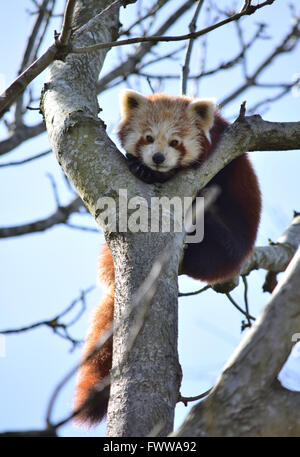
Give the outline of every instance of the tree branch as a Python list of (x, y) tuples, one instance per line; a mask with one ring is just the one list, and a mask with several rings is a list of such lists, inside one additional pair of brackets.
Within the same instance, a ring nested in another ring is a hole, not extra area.
[[(182, 95), (186, 95), (187, 91), (187, 82), (189, 71), (189, 67), (192, 51), (194, 40), (195, 39), (191, 38), (188, 43), (186, 53), (185, 61), (182, 70), (182, 92), (181, 90)], [(196, 29), (196, 23), (202, 7), (204, 2), (204, 0), (199, 0), (193, 17), (191, 22), (189, 26), (190, 33), (194, 33)]]
[[(122, 80), (132, 74), (137, 72), (137, 68), (140, 64), (143, 58), (157, 42), (146, 42), (140, 44), (140, 46), (129, 55), (124, 62), (123, 62), (107, 74), (100, 78), (97, 84), (97, 92), (99, 93), (104, 91), (107, 87), (109, 83), (117, 78), (122, 78)], [(187, 0), (162, 24), (156, 32), (156, 34), (161, 35), (167, 31), (177, 20), (181, 18), (184, 13), (194, 4), (195, 0)]]
[(45, 130), (45, 126), (43, 122), (41, 122), (33, 126), (20, 125), (9, 134), (8, 138), (0, 142), (0, 156), (1, 156), (9, 152), (24, 142), (44, 132)]
[(70, 31), (69, 28), (71, 19), (73, 12), (75, 0), (68, 0), (65, 11), (61, 35), (59, 38), (55, 37), (55, 42), (37, 59), (15, 79), (11, 85), (6, 89), (4, 93), (0, 95), (0, 117), (4, 114), (7, 109), (32, 81), (49, 66), (50, 63), (57, 57), (57, 53), (62, 50), (63, 47), (66, 46), (66, 42), (70, 35)]
[(231, 94), (227, 96), (221, 101), (219, 105), (223, 107), (227, 104), (232, 101), (250, 87), (251, 87), (257, 84), (257, 80), (261, 73), (281, 54), (289, 52), (296, 47), (299, 41), (300, 33), (299, 25), (300, 21), (299, 17), (293, 21), (293, 25), (290, 31), (286, 35), (281, 42), (262, 62), (256, 69), (247, 79), (241, 86), (234, 90)]
[[(43, 0), (42, 4), (40, 5), (38, 14), (31, 33), (28, 40), (27, 44), (22, 61), (19, 72), (19, 74), (23, 72), (28, 65), (28, 64), (32, 62), (33, 53), (36, 40), (37, 40), (39, 31), (45, 18), (49, 18), (49, 13), (47, 9), (50, 0)], [(22, 125), (23, 105), (23, 98), (22, 93), (18, 98), (16, 102), (15, 109), (15, 126)]]
[[(87, 294), (91, 292), (96, 286), (91, 286), (81, 292), (80, 296), (75, 299), (61, 312), (55, 316), (51, 319), (40, 321), (23, 327), (0, 330), (0, 334), (7, 335), (21, 333), (25, 332), (44, 326), (51, 328), (55, 334), (71, 342), (72, 346), (72, 349), (78, 344), (82, 342), (70, 336), (68, 329), (78, 321), (82, 314), (85, 310), (86, 306), (85, 299)], [(81, 308), (77, 314), (67, 323), (61, 322), (61, 319), (67, 314), (73, 310), (77, 304), (77, 303), (81, 303)]]
[(140, 37), (133, 38), (117, 41), (119, 42), (99, 43), (88, 47), (76, 48), (72, 47), (71, 53), (79, 54), (92, 52), (103, 49), (111, 48), (116, 46), (120, 46), (139, 43), (152, 42), (161, 42), (180, 41), (190, 39), (195, 39), (208, 33), (231, 22), (238, 20), (243, 16), (253, 14), (256, 10), (268, 5), (271, 5), (275, 0), (267, 0), (259, 5), (253, 6), (231, 16), (213, 25), (199, 31), (191, 33), (178, 36), (162, 36)]
[(83, 205), (81, 199), (77, 197), (67, 205), (63, 207), (59, 206), (55, 212), (50, 216), (44, 219), (21, 225), (17, 226), (5, 227), (0, 228), (0, 238), (6, 238), (39, 232), (46, 230), (58, 224), (67, 222), (71, 214), (78, 211)]
[[(279, 372), (287, 359), (294, 343), (292, 336), (300, 330), (300, 314), (299, 310), (300, 296), (299, 282), (300, 272), (300, 251), (298, 251), (289, 265), (284, 275), (272, 294), (271, 300), (242, 341), (226, 365), (223, 372), (210, 395), (201, 403), (194, 407), (182, 426), (174, 435), (179, 436), (298, 436), (300, 432), (300, 417), (299, 408), (292, 406), (292, 401), (300, 405), (300, 394), (283, 389), (274, 383)], [(272, 384), (274, 389), (269, 392)]]
[(22, 165), (26, 163), (30, 162), (43, 157), (50, 154), (53, 151), (50, 149), (48, 150), (43, 152), (35, 155), (36, 156), (29, 157), (25, 159), (17, 161), (8, 162), (4, 163), (0, 163), (0, 168), (15, 166)]
[(247, 275), (250, 271), (261, 268), (275, 272), (280, 272), (284, 271), (297, 250), (300, 243), (300, 215), (295, 215), (295, 216), (290, 225), (282, 235), (278, 238), (277, 242), (269, 246), (255, 247), (252, 255), (244, 263), (241, 270), (241, 275)]

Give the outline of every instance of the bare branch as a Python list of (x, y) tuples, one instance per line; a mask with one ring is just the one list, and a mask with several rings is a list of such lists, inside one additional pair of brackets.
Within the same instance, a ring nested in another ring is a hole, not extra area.
[(71, 33), (71, 26), (72, 18), (75, 6), (75, 1), (77, 0), (68, 0), (67, 3), (65, 10), (62, 27), (61, 33), (57, 39), (57, 45), (60, 46), (64, 46), (68, 43)]
[(290, 225), (282, 235), (278, 238), (277, 242), (271, 245), (262, 247), (256, 247), (253, 252), (253, 253), (245, 262), (241, 270), (241, 275), (247, 275), (250, 271), (261, 268), (275, 272), (279, 272), (284, 271), (297, 250), (300, 243), (300, 216), (296, 214)]
[[(70, 336), (68, 329), (77, 322), (86, 308), (86, 302), (85, 304), (86, 295), (92, 291), (96, 286), (91, 286), (81, 292), (80, 296), (75, 299), (69, 304), (65, 310), (55, 316), (51, 319), (44, 320), (18, 328), (12, 329), (8, 329), (0, 330), (0, 334), (7, 335), (21, 333), (45, 326), (51, 328), (54, 333), (65, 339), (66, 339), (72, 343), (73, 348), (78, 344), (82, 342), (75, 339)], [(81, 308), (75, 316), (67, 323), (61, 322), (61, 319), (73, 310), (78, 303), (81, 303)], [(62, 330), (62, 333), (59, 331)]]
[[(109, 83), (118, 78), (122, 78), (122, 80), (132, 74), (136, 73), (143, 58), (157, 42), (146, 42), (141, 44), (131, 55), (127, 56), (126, 61), (122, 63), (115, 68), (107, 74), (99, 79), (97, 86), (97, 92), (99, 93), (106, 89)], [(177, 9), (159, 28), (156, 32), (157, 35), (161, 35), (167, 31), (185, 12), (189, 10), (192, 5), (193, 5), (195, 0), (187, 0), (184, 4)]]
[(30, 430), (18, 431), (20, 430), (13, 431), (9, 431), (1, 433), (0, 432), (0, 437), (10, 438), (13, 437), (57, 437), (56, 433), (54, 429), (43, 429), (39, 430)]
[(77, 197), (67, 205), (63, 207), (59, 206), (53, 214), (47, 218), (36, 221), (30, 223), (17, 226), (5, 227), (0, 228), (0, 238), (6, 238), (39, 232), (46, 230), (58, 224), (67, 222), (71, 214), (77, 212), (83, 206), (82, 200), (78, 197)]
[(9, 162), (4, 163), (0, 163), (0, 168), (9, 167), (14, 166), (23, 165), (30, 162), (43, 157), (50, 154), (53, 151), (50, 149), (46, 151), (38, 154), (36, 155), (22, 160)]
[(200, 289), (196, 291), (188, 292), (184, 293), (180, 292), (178, 294), (179, 297), (187, 296), (196, 295), (205, 291), (211, 288), (211, 286), (209, 285), (207, 285), (205, 286)]
[(300, 33), (299, 25), (300, 23), (300, 18), (295, 19), (295, 20), (291, 30), (288, 32), (282, 41), (263, 61), (241, 86), (235, 90), (229, 95), (222, 100), (219, 105), (222, 107), (231, 102), (238, 96), (250, 87), (257, 85), (257, 79), (264, 70), (273, 62), (275, 58), (282, 54), (290, 52), (291, 50), (295, 48), (299, 41)]
[(57, 51), (57, 45), (54, 43), (34, 62), (19, 76), (15, 80), (0, 96), (0, 118), (8, 108), (15, 100), (19, 94), (21, 94), (28, 85), (31, 82), (41, 73), (45, 70), (54, 59), (56, 55)]
[[(182, 427), (176, 432), (176, 436), (298, 436), (300, 432), (300, 409), (296, 405), (300, 406), (300, 393), (292, 392), (282, 388), (276, 381), (278, 374), (286, 360), (295, 342), (292, 337), (299, 330), (300, 322), (299, 304), (300, 298), (299, 280), (300, 272), (300, 251), (298, 251), (289, 265), (284, 275), (273, 293), (270, 301), (226, 365), (223, 372), (209, 396), (195, 407), (187, 418)], [(233, 400), (238, 397), (238, 401)]]
[(56, 37), (55, 41), (47, 50), (16, 78), (14, 82), (0, 95), (0, 117), (4, 114), (7, 109), (24, 90), (28, 85), (31, 82), (41, 73), (43, 72), (56, 57), (58, 52), (66, 45), (66, 41), (70, 34), (70, 30), (69, 30), (72, 13), (74, 8), (75, 0), (68, 0), (64, 16), (62, 32), (61, 37)]
[(206, 397), (212, 390), (212, 388), (211, 388), (206, 391), (196, 396), (190, 397), (184, 397), (180, 395), (178, 402), (182, 402), (186, 407), (189, 402), (199, 401), (197, 400), (199, 400)]
[(248, 284), (246, 276), (242, 276), (243, 281), (244, 285), (244, 296), (245, 308), (247, 320), (247, 324), (244, 325), (242, 329), (243, 330), (247, 327), (251, 327), (252, 324), (251, 323), (249, 310), (248, 297)]
[[(31, 33), (28, 40), (27, 44), (22, 61), (19, 72), (19, 74), (23, 72), (28, 65), (28, 64), (32, 62), (32, 57), (34, 54), (34, 49), (35, 43), (37, 39), (39, 31), (45, 18), (49, 18), (49, 13), (47, 9), (50, 0), (43, 0), (42, 4), (39, 7), (39, 11)], [(21, 95), (17, 100), (15, 108), (15, 124), (17, 125), (23, 123), (21, 122), (23, 111), (23, 96)]]
[(149, 10), (142, 16), (132, 23), (129, 26), (126, 30), (122, 30), (120, 31), (120, 35), (129, 35), (132, 29), (150, 17), (153, 16), (170, 0), (157, 0), (157, 1), (154, 6), (150, 6)]
[(113, 2), (100, 12), (94, 17), (90, 19), (87, 23), (83, 25), (79, 28), (74, 30), (74, 38), (76, 39), (86, 32), (91, 30), (102, 21), (104, 16), (110, 14), (114, 8), (124, 6), (125, 8), (127, 4), (135, 3), (137, 0), (116, 0)]
[[(245, 311), (238, 305), (230, 294), (230, 293), (227, 292), (226, 295), (229, 300), (238, 311), (244, 315), (247, 319), (249, 323), (249, 326), (251, 326), (251, 324), (250, 320), (255, 320), (255, 317), (254, 317), (250, 315), (249, 316), (249, 312)], [(244, 328), (244, 325), (243, 326)]]
[(59, 16), (63, 17), (63, 14), (59, 15), (54, 14), (54, 8), (57, 0), (52, 0), (52, 4), (50, 8), (47, 9), (47, 13), (44, 22), (44, 26), (42, 32), (40, 33), (40, 37), (38, 41), (36, 40), (35, 46), (34, 47), (32, 51), (32, 55), (31, 60), (32, 61), (36, 60), (39, 51), (44, 40), (46, 36), (46, 32), (50, 23), (50, 20), (55, 17)]
[(94, 233), (99, 235), (99, 230), (96, 228), (86, 226), (76, 225), (78, 224), (73, 224), (66, 222), (65, 225), (70, 228), (76, 230), (78, 230), (86, 232)]
[(45, 126), (43, 122), (40, 123), (33, 126), (28, 126), (24, 125), (20, 126), (15, 130), (4, 140), (0, 142), (0, 156), (1, 156), (9, 152), (24, 142), (44, 132), (45, 130)]
[(90, 46), (79, 48), (73, 48), (69, 51), (72, 53), (79, 54), (93, 52), (97, 50), (105, 49), (120, 46), (139, 43), (152, 42), (161, 42), (180, 41), (190, 39), (195, 39), (210, 32), (231, 22), (238, 20), (243, 16), (251, 14), (257, 10), (265, 6), (270, 5), (275, 1), (273, 0), (267, 0), (262, 3), (235, 14), (230, 17), (223, 20), (218, 23), (196, 32), (178, 36), (161, 36), (139, 37), (122, 40), (117, 42), (101, 43)]
[[(191, 38), (188, 43), (186, 53), (185, 61), (182, 70), (182, 89), (181, 91), (182, 95), (186, 95), (187, 87), (187, 81), (189, 73), (189, 67), (192, 51), (194, 40), (194, 38)], [(204, 2), (204, 0), (199, 0), (193, 17), (191, 22), (189, 26), (189, 29), (190, 33), (194, 33), (196, 29), (196, 23), (202, 7)]]
[(24, 70), (28, 65), (28, 64), (31, 60), (31, 58), (36, 40), (38, 36), (39, 31), (45, 16), (48, 16), (48, 13), (47, 8), (50, 1), (51, 0), (43, 0), (42, 4), (39, 7), (39, 9), (37, 17), (28, 40), (27, 44), (23, 57), (21, 65), (20, 64), (19, 74), (23, 72)]
[[(281, 84), (275, 85), (277, 84), (273, 85), (281, 88), (281, 92), (280, 90), (276, 95), (269, 97), (263, 99), (258, 102), (249, 108), (248, 109), (249, 114), (253, 114), (257, 112), (259, 110), (261, 112), (261, 107), (277, 101), (279, 100), (290, 92), (295, 87), (299, 84), (300, 78), (295, 81), (289, 84)], [(257, 84), (256, 87), (261, 88), (265, 87), (267, 86), (263, 84)], [(266, 87), (270, 88), (272, 87), (269, 85)]]

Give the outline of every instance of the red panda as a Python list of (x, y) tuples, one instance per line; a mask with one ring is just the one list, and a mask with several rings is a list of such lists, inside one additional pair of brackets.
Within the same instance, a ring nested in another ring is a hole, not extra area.
[[(199, 167), (212, 153), (228, 123), (222, 118), (211, 99), (191, 99), (187, 97), (173, 97), (162, 94), (156, 94), (146, 97), (132, 90), (125, 90), (121, 99), (121, 120), (118, 133), (122, 145), (125, 149), (129, 168), (135, 176), (149, 184), (165, 182), (181, 170), (188, 167)], [(204, 238), (202, 242), (187, 244), (182, 261), (181, 273), (209, 282), (213, 282), (228, 279), (238, 272), (239, 268), (252, 249), (255, 241), (260, 218), (261, 206), (261, 197), (257, 178), (248, 157), (246, 153), (235, 159), (221, 170), (209, 183), (219, 185), (220, 194), (215, 202), (204, 215)], [(90, 330), (86, 340), (84, 355), (89, 353), (99, 337), (113, 321), (114, 293), (114, 268), (113, 261), (109, 248), (105, 245), (101, 255), (100, 268), (100, 277), (108, 286), (105, 297), (95, 310)], [(81, 406), (95, 386), (110, 373), (112, 361), (112, 338), (96, 355), (81, 367), (77, 382), (75, 407)], [(105, 396), (99, 401), (94, 401), (79, 414), (78, 421), (92, 425), (100, 421), (105, 414), (108, 402), (108, 388)], [(203, 195), (201, 190), (198, 195)]]

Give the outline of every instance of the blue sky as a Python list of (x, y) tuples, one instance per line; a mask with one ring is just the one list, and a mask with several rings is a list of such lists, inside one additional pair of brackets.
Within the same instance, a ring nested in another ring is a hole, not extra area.
[[(73, 230), (60, 225), (43, 233), (0, 241), (0, 328), (15, 328), (50, 318), (64, 309), (84, 289), (95, 283), (98, 253), (103, 240), (102, 234)], [(6, 356), (0, 358), (1, 387), (0, 396), (1, 411), (0, 430), (30, 429), (43, 427), (46, 408), (54, 387), (80, 357), (80, 349), (70, 353), (70, 344), (52, 333), (50, 329), (44, 327), (23, 334), (7, 336), (5, 340)], [(212, 386), (222, 367), (242, 337), (240, 330), (241, 316), (222, 295), (211, 292), (199, 296), (180, 299), (179, 324), (179, 353), (184, 375), (182, 395), (196, 395)], [(21, 167), (0, 168), (0, 226), (17, 225), (48, 216), (57, 207), (47, 173), (51, 173), (55, 178), (62, 203), (66, 203), (72, 198), (53, 155), (47, 157)], [(265, 245), (269, 238), (276, 240), (289, 223), (294, 209), (299, 211), (299, 151), (259, 152), (250, 154), (262, 186), (263, 214), (257, 244)], [(32, 8), (30, 0), (13, 0), (2, 5), (1, 11), (0, 84), (7, 84), (15, 77), (32, 20), (25, 10)], [(290, 13), (286, 2), (278, 2), (241, 22), (247, 37), (253, 36), (255, 22), (264, 21), (269, 24), (268, 35), (275, 37), (255, 46), (249, 60), (249, 69), (255, 68), (290, 27)], [(238, 53), (236, 34), (233, 28), (227, 27), (210, 34), (208, 45), (208, 69)], [(199, 96), (215, 97), (220, 101), (241, 82), (241, 72), (239, 68), (207, 79), (199, 85)], [(300, 70), (299, 45), (292, 55), (281, 57), (262, 75), (261, 81), (267, 82), (278, 81), (289, 82)], [(264, 119), (274, 121), (299, 121), (299, 97), (294, 93), (273, 104), (263, 115)], [(106, 92), (99, 100), (109, 132), (116, 141), (113, 131), (119, 117), (118, 88)], [(257, 315), (270, 297), (260, 292), (264, 277), (264, 272), (253, 272), (249, 281), (249, 300), (252, 314)], [(49, 148), (48, 137), (44, 135), (23, 144), (13, 152), (0, 159), (2, 163), (33, 155)], [(238, 112), (240, 104), (245, 98), (249, 107), (266, 96), (265, 89), (255, 89), (243, 94), (224, 109), (223, 114), (231, 120)], [(103, 292), (98, 288), (87, 297), (87, 311), (71, 330), (73, 337), (82, 338), (87, 330), (89, 313)], [(291, 358), (282, 375), (285, 385), (300, 390), (300, 359)], [(56, 404), (54, 417), (58, 420), (66, 415), (72, 407), (73, 379), (63, 391)], [(64, 436), (98, 436), (104, 433), (104, 425), (88, 433), (69, 424), (58, 432)], [(157, 64), (152, 72), (177, 73), (181, 71), (182, 59), (167, 65)], [(192, 14), (188, 14), (168, 33), (185, 34)], [(180, 279), (180, 289), (186, 291), (198, 288), (200, 283), (185, 277)], [(128, 81), (133, 88), (150, 94), (149, 85), (132, 78)], [(118, 51), (109, 53), (103, 71), (104, 75), (120, 56)], [(170, 94), (179, 94), (179, 81), (170, 81), (163, 90)], [(130, 6), (122, 14), (121, 23), (130, 23), (134, 16), (134, 7)], [(202, 49), (197, 43), (193, 55), (193, 70), (197, 71)], [(71, 221), (95, 227), (93, 220), (87, 216), (75, 216)], [(179, 405), (176, 414), (176, 426), (180, 424), (188, 409)], [(45, 77), (43, 73), (33, 85), (38, 96)], [(243, 304), (243, 286), (232, 293), (239, 303)], [(30, 113), (27, 122), (35, 122), (39, 115)], [(172, 12), (178, 3), (173, 2), (169, 8)], [(0, 127), (0, 136), (5, 136), (5, 129)], [(169, 44), (163, 44), (165, 53)], [(48, 44), (53, 40), (49, 33)], [(188, 91), (194, 91), (191, 83)]]

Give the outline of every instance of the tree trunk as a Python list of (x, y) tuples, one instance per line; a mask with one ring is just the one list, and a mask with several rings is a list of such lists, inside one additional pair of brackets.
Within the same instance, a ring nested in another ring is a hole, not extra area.
[[(117, 370), (113, 378), (108, 414), (107, 432), (109, 436), (147, 436), (158, 426), (158, 434), (166, 437), (173, 429), (174, 410), (178, 399), (181, 377), (181, 372), (178, 360), (177, 346), (178, 296), (178, 289), (177, 284), (179, 255), (181, 243), (178, 248), (174, 247), (174, 252), (168, 264), (168, 268), (158, 282), (156, 293), (147, 311), (142, 328), (121, 370)], [(170, 240), (170, 234), (139, 233), (132, 236), (113, 238), (109, 245), (114, 253), (116, 277), (115, 313), (115, 324), (123, 323), (114, 336), (114, 357), (113, 366), (119, 366), (126, 357), (126, 341), (135, 324), (134, 315), (123, 322), (122, 315), (134, 300), (135, 294), (141, 283), (147, 277), (155, 259)]]
[[(115, 374), (111, 388), (113, 399), (110, 403), (108, 418), (108, 433), (112, 436), (147, 435), (157, 423), (161, 424), (161, 434), (168, 434), (173, 428), (174, 410), (178, 396), (181, 375), (177, 351), (177, 277), (179, 258), (182, 246), (182, 234), (140, 233), (134, 234), (110, 232), (105, 226), (105, 234), (115, 259), (116, 277), (115, 312), (117, 324), (122, 320), (122, 312), (130, 307), (134, 293), (146, 277), (154, 260), (168, 241), (173, 242), (174, 251), (169, 262), (168, 269), (159, 282), (156, 294), (138, 340), (124, 364), (124, 345), (130, 330), (130, 322), (124, 321), (114, 337), (114, 367), (122, 361), (122, 378)], [(95, 217), (100, 226), (104, 228), (99, 211), (99, 199), (109, 196), (117, 202), (120, 189), (126, 189), (129, 199), (137, 195), (142, 196), (150, 203), (150, 197), (161, 193), (161, 189), (156, 190), (135, 179), (125, 165), (125, 160), (106, 134), (104, 125), (97, 116), (99, 110), (95, 87), (105, 56), (105, 51), (83, 55), (69, 55), (64, 62), (56, 61), (51, 65), (41, 101), (49, 138), (57, 159), (89, 210)], [(116, 30), (119, 24), (117, 10), (113, 9), (109, 14), (105, 14), (100, 25), (76, 41), (76, 46), (111, 41), (116, 38)], [(76, 2), (75, 17), (77, 27), (87, 22), (113, 1)]]

